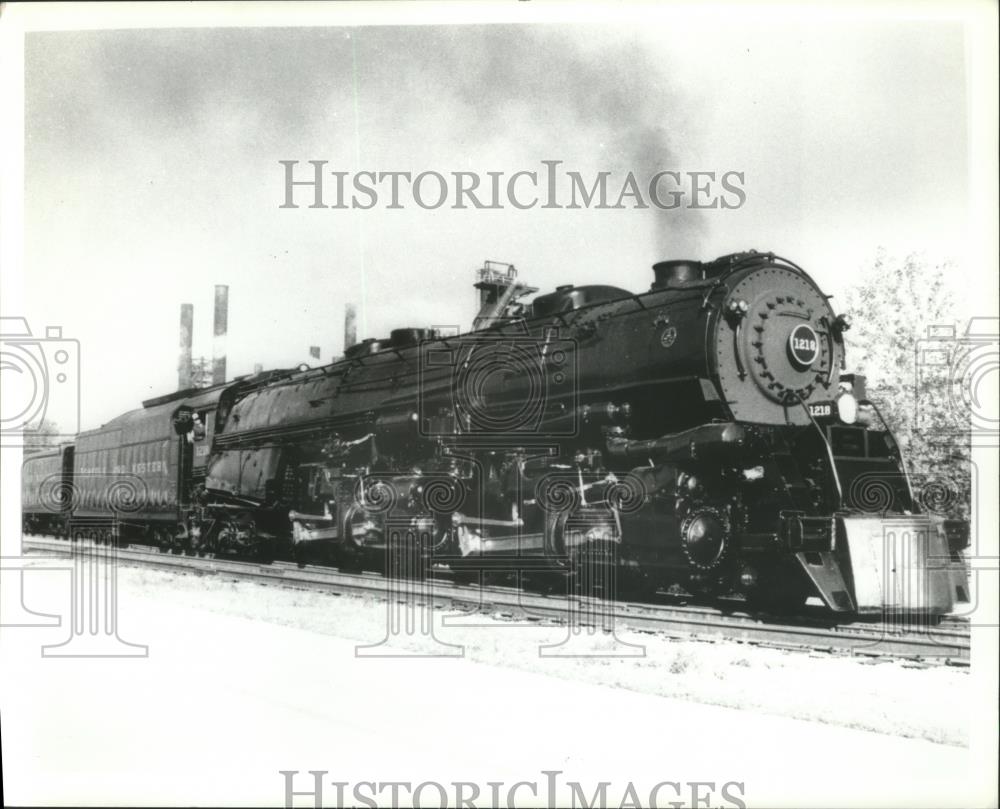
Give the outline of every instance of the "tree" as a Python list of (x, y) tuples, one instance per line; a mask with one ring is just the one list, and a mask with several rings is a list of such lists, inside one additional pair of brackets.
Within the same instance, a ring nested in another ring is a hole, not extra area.
[(24, 428), (23, 433), (23, 438), (26, 449), (34, 451), (57, 446), (64, 440), (56, 423), (48, 419), (42, 418), (41, 420)]
[[(953, 356), (954, 340), (939, 335), (955, 334), (954, 300), (949, 283), (955, 276), (955, 268), (948, 263), (932, 265), (915, 253), (898, 260), (879, 248), (871, 272), (846, 293), (847, 311), (853, 325), (847, 335), (848, 367), (867, 376), (869, 397), (876, 403), (897, 438), (913, 480), (914, 493), (929, 511), (953, 517), (967, 517), (970, 497), (970, 440), (968, 415), (958, 404)], [(935, 365), (927, 362), (932, 354), (940, 359)]]

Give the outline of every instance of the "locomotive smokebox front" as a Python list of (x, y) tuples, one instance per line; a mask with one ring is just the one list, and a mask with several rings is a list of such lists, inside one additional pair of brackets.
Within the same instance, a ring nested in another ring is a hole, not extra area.
[(792, 267), (768, 264), (725, 277), (720, 287), (715, 333), (714, 354), (718, 384), (736, 419), (746, 422), (804, 424), (809, 422), (808, 407), (836, 399), (844, 349), (840, 326), (825, 296), (809, 277)]

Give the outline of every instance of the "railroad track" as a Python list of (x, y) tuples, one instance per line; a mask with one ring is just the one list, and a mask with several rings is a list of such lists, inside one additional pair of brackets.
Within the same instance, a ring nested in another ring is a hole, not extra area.
[[(626, 628), (673, 637), (707, 640), (727, 640), (790, 650), (838, 653), (968, 666), (970, 658), (970, 637), (968, 624), (960, 619), (946, 618), (933, 626), (881, 621), (836, 623), (829, 618), (806, 616), (793, 619), (746, 613), (741, 602), (720, 608), (677, 603), (642, 603), (533, 593), (517, 587), (461, 585), (436, 574), (426, 581), (389, 578), (378, 573), (349, 573), (330, 567), (279, 562), (266, 564), (218, 558), (176, 555), (140, 545), (114, 549), (119, 564), (231, 578), (265, 584), (381, 599), (398, 599), (417, 604), (473, 610), (515, 620), (539, 620), (588, 628)], [(94, 549), (108, 550), (87, 540), (72, 542), (28, 535), (23, 540), (23, 551), (59, 556), (92, 553)]]

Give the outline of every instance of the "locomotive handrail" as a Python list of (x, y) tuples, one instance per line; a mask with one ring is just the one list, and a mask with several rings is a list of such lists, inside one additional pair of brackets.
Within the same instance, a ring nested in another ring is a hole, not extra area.
[(843, 491), (832, 448), (826, 435), (815, 420), (807, 405), (797, 391), (789, 389), (786, 394), (787, 398), (793, 398), (801, 405), (807, 416), (819, 435), (827, 452), (830, 467), (837, 494), (837, 511), (843, 510)]
[[(835, 349), (832, 325), (825, 314), (820, 319), (820, 323), (827, 329), (825, 334), (830, 357), (825, 376), (825, 385), (828, 386), (831, 384), (833, 373)], [(845, 355), (842, 351), (841, 362), (841, 368), (843, 368)]]
[(791, 267), (804, 275), (808, 275), (805, 270), (794, 262), (788, 259), (772, 253), (766, 254), (773, 261), (779, 261)]
[(373, 411), (367, 411), (348, 417), (329, 416), (303, 422), (295, 427), (270, 426), (233, 433), (222, 433), (215, 436), (214, 443), (216, 447), (223, 448), (244, 442), (249, 443), (271, 439), (279, 436), (283, 439), (290, 437), (300, 437), (304, 434), (348, 427), (362, 427), (374, 421), (375, 415)]
[(895, 455), (899, 462), (903, 472), (903, 477), (910, 500), (911, 507), (916, 507), (916, 501), (912, 489), (909, 472), (903, 453), (899, 449), (899, 443), (894, 433), (875, 402), (870, 399), (860, 400), (859, 404), (864, 404), (869, 406), (874, 410), (886, 432), (891, 437), (896, 449)]
[(723, 281), (724, 276), (721, 275), (716, 278), (703, 297), (700, 311), (705, 311), (708, 307), (708, 302), (715, 290), (720, 286), (726, 286), (728, 292), (728, 286), (725, 285)]

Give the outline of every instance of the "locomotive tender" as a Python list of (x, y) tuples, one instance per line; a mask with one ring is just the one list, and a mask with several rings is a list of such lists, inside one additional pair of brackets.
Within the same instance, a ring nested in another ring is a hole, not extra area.
[(900, 611), (943, 615), (969, 599), (961, 551), (968, 543), (968, 525), (923, 512), (912, 491), (897, 444), (864, 390), (864, 378), (844, 373), (846, 322), (803, 269), (780, 257), (750, 251), (707, 262), (667, 261), (655, 265), (652, 289), (639, 295), (611, 286), (568, 286), (521, 303), (527, 288), (487, 266), (479, 278), (485, 306), (472, 331), (449, 338), (421, 328), (397, 329), (385, 340), (367, 340), (346, 349), (344, 357), (323, 368), (273, 371), (210, 388), (164, 396), (77, 438), (75, 446), (26, 458), (23, 477), (26, 527), (70, 526), (79, 518), (113, 517), (107, 537), (151, 542), (178, 551), (290, 556), (322, 548), (342, 567), (408, 558), (417, 574), (438, 563), (475, 577), (484, 569), (548, 571), (574, 580), (586, 566), (599, 566), (623, 587), (650, 590), (675, 585), (704, 596), (740, 594), (757, 603), (794, 610), (816, 596), (834, 613), (864, 614)]

